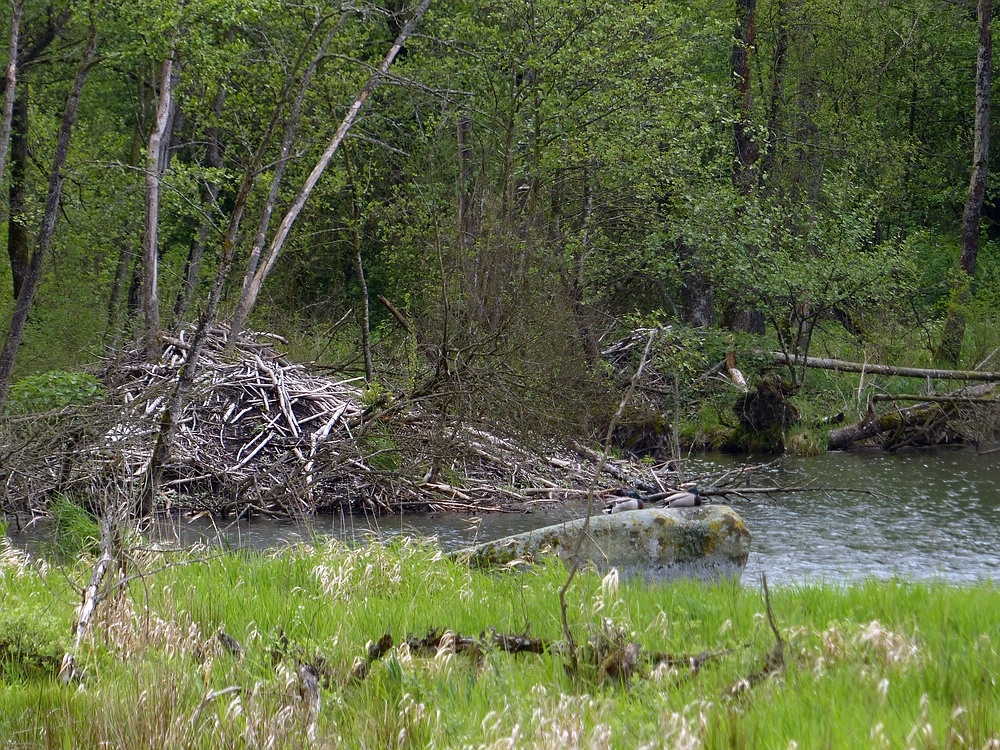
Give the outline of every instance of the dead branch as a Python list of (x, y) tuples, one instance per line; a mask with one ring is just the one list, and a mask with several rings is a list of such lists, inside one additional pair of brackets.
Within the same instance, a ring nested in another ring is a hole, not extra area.
[(115, 561), (115, 533), (111, 518), (102, 519), (101, 530), (100, 555), (93, 570), (89, 583), (84, 589), (77, 619), (73, 629), (75, 636), (73, 647), (64, 654), (59, 673), (59, 679), (64, 683), (80, 680), (82, 674), (76, 669), (76, 656), (96, 610), (103, 598), (101, 588), (109, 568)]
[(352, 670), (351, 678), (356, 681), (363, 681), (367, 676), (373, 663), (379, 660), (393, 648), (393, 641), (391, 635), (387, 632), (376, 641), (369, 643), (366, 655), (364, 659), (359, 659)]
[[(863, 440), (885, 435), (894, 436), (889, 446), (896, 447), (904, 442), (912, 442), (918, 438), (922, 444), (935, 444), (942, 441), (945, 427), (960, 414), (958, 404), (970, 399), (984, 398), (996, 389), (995, 383), (985, 383), (960, 389), (944, 396), (921, 399), (921, 403), (904, 409), (897, 409), (882, 415), (876, 415), (872, 406), (860, 422), (832, 430), (829, 435), (828, 446), (830, 450), (841, 450), (846, 449)], [(1000, 403), (998, 399), (987, 399), (993, 403)]]
[(775, 639), (775, 645), (765, 656), (763, 665), (755, 672), (740, 680), (728, 688), (726, 692), (730, 697), (737, 697), (744, 694), (757, 685), (784, 669), (785, 664), (784, 653), (785, 643), (775, 620), (765, 573), (761, 574), (761, 581), (765, 596), (766, 614), (767, 620)]
[(960, 403), (967, 403), (990, 404), (1000, 406), (1000, 398), (992, 397), (978, 397), (950, 395), (921, 395), (899, 394), (873, 394), (870, 399), (875, 402), (913, 401), (922, 402), (955, 404)]
[(839, 371), (913, 378), (1000, 382), (1000, 372), (947, 370), (860, 363), (842, 360), (811, 357), (806, 358), (790, 356), (780, 352), (760, 352), (765, 356), (772, 358), (776, 363)]

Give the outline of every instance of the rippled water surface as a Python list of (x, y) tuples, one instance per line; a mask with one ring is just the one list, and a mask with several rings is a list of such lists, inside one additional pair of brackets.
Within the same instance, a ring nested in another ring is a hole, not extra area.
[[(948, 450), (929, 453), (832, 453), (810, 458), (788, 459), (754, 480), (756, 484), (774, 483), (785, 487), (810, 486), (809, 492), (730, 499), (730, 504), (743, 515), (755, 538), (745, 577), (750, 580), (765, 571), (770, 581), (801, 582), (810, 580), (843, 581), (875, 576), (914, 579), (941, 579), (955, 583), (1000, 580), (1000, 453), (979, 456), (968, 450)], [(238, 547), (266, 548), (311, 539), (316, 535), (333, 535), (351, 542), (372, 535), (385, 537), (406, 533), (437, 537), (444, 548), (452, 549), (581, 516), (585, 511), (579, 504), (544, 506), (529, 514), (489, 514), (481, 517), (453, 514), (427, 514), (375, 519), (353, 516), (317, 518), (310, 525), (262, 520), (224, 525), (204, 519), (164, 525), (160, 532), (185, 544), (198, 540)], [(707, 478), (740, 464), (736, 458), (718, 456), (695, 459), (688, 471)], [(872, 490), (875, 494), (839, 491), (845, 489)]]

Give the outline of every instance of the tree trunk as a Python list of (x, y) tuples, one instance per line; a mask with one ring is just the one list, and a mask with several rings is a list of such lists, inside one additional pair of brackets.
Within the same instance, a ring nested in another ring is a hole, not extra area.
[(12, 117), (11, 160), (11, 177), (9, 194), (8, 241), (8, 254), (12, 273), (13, 289), (13, 299), (18, 298), (28, 271), (31, 256), (30, 240), (26, 225), (27, 219), (25, 212), (27, 204), (27, 173), (29, 157), (28, 143), (29, 127), (29, 89), (23, 81), (16, 99)]
[(682, 241), (678, 241), (678, 255), (681, 259), (682, 276), (683, 280), (681, 291), (681, 309), (682, 317), (685, 322), (697, 327), (710, 327), (714, 321), (714, 290), (702, 271), (699, 265), (696, 252), (691, 249)]
[[(781, 129), (782, 100), (784, 93), (784, 85), (789, 39), (788, 8), (788, 0), (778, 0), (776, 11), (777, 36), (772, 58), (771, 76), (768, 115), (767, 148), (762, 161), (762, 171), (767, 175), (773, 174), (775, 165), (778, 145), (778, 135)], [(773, 178), (770, 183), (774, 183)]]
[(990, 116), (990, 97), (992, 70), (992, 8), (990, 0), (978, 0), (979, 41), (978, 46), (974, 140), (971, 178), (968, 195), (963, 214), (962, 227), (960, 270), (952, 295), (953, 300), (937, 354), (942, 363), (953, 365), (958, 362), (965, 333), (965, 310), (970, 297), (970, 289), (975, 273), (979, 245), (980, 221), (986, 188), (989, 160)]
[(364, 268), (362, 252), (361, 217), (357, 187), (350, 161), (347, 146), (343, 151), (351, 203), (351, 222), (353, 246), (355, 255), (355, 268), (360, 289), (362, 305), (362, 320), (361, 331), (366, 383), (370, 384), (374, 379), (370, 339), (370, 303)]
[[(201, 220), (195, 237), (192, 241), (184, 271), (184, 279), (178, 292), (174, 308), (174, 322), (178, 325), (184, 321), (197, 287), (206, 244), (212, 227), (212, 215), (215, 211), (221, 187), (214, 176), (206, 182), (204, 193), (203, 208), (204, 215)], [(212, 169), (220, 170), (224, 167), (218, 124), (221, 120), (226, 91), (225, 85), (219, 84), (212, 106), (213, 123), (208, 129), (204, 162), (205, 166)]]
[(779, 364), (866, 374), (925, 379), (1000, 382), (1000, 372), (957, 370), (933, 369), (851, 362), (843, 360), (801, 356), (797, 357), (781, 352), (757, 352), (761, 356), (772, 359)]
[(166, 132), (171, 109), (173, 77), (173, 49), (163, 61), (160, 73), (159, 99), (154, 125), (149, 137), (146, 161), (145, 186), (145, 228), (143, 238), (143, 270), (142, 303), (144, 319), (144, 347), (147, 360), (156, 362), (160, 355), (160, 316), (158, 292), (158, 222), (160, 198), (160, 189), (164, 159), (163, 139)]
[(469, 256), (473, 243), (473, 237), (470, 212), (472, 201), (472, 168), (473, 148), (471, 140), (472, 130), (472, 119), (467, 115), (462, 115), (459, 119), (457, 126), (457, 140), (459, 163), (458, 209), (457, 223), (459, 248), (463, 265)]
[(91, 25), (86, 48), (69, 93), (56, 143), (45, 206), (38, 239), (30, 260), (27, 274), (15, 304), (10, 325), (3, 349), (0, 353), (0, 411), (6, 400), (17, 354), (23, 335), (24, 327), (42, 275), (43, 261), (55, 230), (64, 179), (62, 169), (68, 152), (70, 141), (85, 80), (94, 60), (97, 45), (96, 28)]
[[(753, 132), (752, 116), (753, 100), (751, 84), (752, 76), (750, 60), (756, 44), (756, 0), (736, 0), (737, 21), (734, 33), (731, 62), (736, 110), (734, 129), (735, 156), (733, 164), (733, 181), (739, 194), (748, 199), (756, 191), (758, 179), (759, 144)], [(763, 316), (755, 308), (730, 301), (722, 311), (723, 325), (729, 328), (756, 333), (763, 333)], [(699, 286), (705, 286), (704, 281), (699, 279)]]
[(376, 86), (380, 83), (405, 42), (428, 9), (431, 0), (422, 0), (413, 17), (407, 22), (379, 67), (373, 72), (310, 174), (300, 192), (286, 213), (271, 243), (264, 263), (252, 276), (248, 273), (245, 282), (245, 294), (241, 295), (240, 304), (229, 333), (230, 345), (237, 340), (244, 322), (255, 304), (264, 280), (273, 266), (293, 225), (320, 178), (354, 122), (358, 114)]
[(5, 93), (2, 120), (0, 127), (0, 184), (3, 183), (11, 137), (11, 132), (16, 90), (18, 53), (20, 29), (24, 0), (15, 0), (12, 7), (12, 13), (8, 63), (5, 78)]
[(231, 332), (227, 342), (227, 349), (235, 344), (238, 334), (243, 328), (253, 303), (248, 301), (252, 280), (258, 268), (261, 254), (265, 245), (273, 212), (300, 120), (302, 108), (309, 85), (317, 67), (325, 56), (332, 40), (342, 27), (348, 16), (345, 12), (338, 22), (328, 33), (301, 78), (296, 96), (291, 108), (283, 137), (279, 158), (273, 174), (267, 198), (264, 204), (254, 244), (249, 254), (247, 268), (240, 296), (231, 326)]
[(260, 143), (245, 171), (235, 198), (223, 240), (222, 253), (214, 281), (194, 335), (186, 360), (181, 370), (170, 404), (163, 414), (148, 472), (146, 487), (139, 497), (139, 503), (136, 511), (143, 516), (149, 515), (155, 504), (156, 490), (162, 476), (164, 466), (170, 458), (176, 433), (176, 416), (181, 414), (200, 367), (200, 356), (209, 330), (215, 319), (224, 284), (230, 268), (241, 221), (248, 201), (256, 183), (256, 176), (278, 121), (280, 106), (276, 106), (261, 138)]
[[(136, 256), (134, 219), (130, 218), (123, 231), (123, 237), (119, 245), (119, 253), (115, 276), (109, 293), (107, 309), (107, 329), (104, 339), (111, 349), (117, 349), (119, 338), (122, 332), (119, 328), (119, 312), (122, 290), (126, 291), (126, 308), (128, 312), (127, 320), (131, 321), (137, 308), (139, 279), (136, 275)], [(144, 138), (151, 102), (145, 82), (145, 66), (138, 66), (138, 84), (137, 117), (126, 162), (137, 171), (142, 167)], [(128, 330), (129, 326), (125, 325), (122, 330)]]
[(588, 260), (592, 253), (590, 239), (594, 200), (592, 184), (591, 166), (584, 171), (582, 232), (579, 245), (575, 248), (569, 294), (572, 304), (573, 316), (577, 326), (585, 361), (590, 368), (596, 366), (600, 356), (600, 350), (589, 323), (585, 303), (585, 272)]
[(733, 84), (736, 90), (736, 102), (738, 110), (734, 123), (734, 131), (736, 151), (734, 165), (735, 184), (743, 195), (749, 195), (755, 186), (759, 146), (752, 130), (752, 115), (753, 99), (751, 87), (751, 76), (750, 55), (756, 45), (756, 0), (736, 0), (737, 23), (734, 35), (732, 54), (732, 66)]

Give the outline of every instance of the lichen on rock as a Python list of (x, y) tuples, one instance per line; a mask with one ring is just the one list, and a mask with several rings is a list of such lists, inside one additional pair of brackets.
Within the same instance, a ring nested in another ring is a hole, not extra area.
[[(641, 577), (650, 582), (687, 578), (710, 580), (739, 577), (746, 564), (750, 547), (751, 535), (742, 518), (728, 506), (711, 505), (695, 508), (670, 509), (658, 508), (594, 517), (580, 547), (581, 564), (593, 563), (602, 572), (614, 567), (624, 576)], [(456, 557), (478, 567), (503, 566), (517, 560), (532, 561), (553, 552), (570, 565), (577, 540), (585, 521), (580, 519), (481, 544), (456, 553)]]

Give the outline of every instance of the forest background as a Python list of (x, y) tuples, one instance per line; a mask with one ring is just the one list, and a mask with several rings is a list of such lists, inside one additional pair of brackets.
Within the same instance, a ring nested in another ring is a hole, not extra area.
[[(285, 335), (293, 357), (366, 375), (371, 388), (436, 395), (448, 410), (488, 415), (519, 430), (580, 434), (606, 423), (619, 395), (601, 352), (633, 328), (669, 324), (672, 332), (661, 352), (675, 380), (668, 396), (696, 422), (712, 419), (692, 384), (729, 350), (752, 377), (759, 348), (904, 364), (985, 365), (1000, 343), (1000, 226), (982, 148), (989, 124), (990, 3), (787, 0), (708, 2), (521, 0), (378, 6), (260, 0), (84, 0), (68, 3), (15, 0), (3, 9), (14, 55), (7, 55), (1, 214), (9, 260), (0, 270), (0, 320), (12, 321), (0, 365), (0, 388), (22, 379), (21, 400), (39, 391), (37, 374), (56, 370), (43, 389), (77, 382), (71, 372), (127, 348), (155, 358), (163, 332), (198, 320), (217, 281), (220, 320)], [(296, 199), (361, 91), (372, 95), (297, 214)], [(976, 163), (986, 188), (973, 226), (979, 261), (960, 263), (963, 218)], [(396, 38), (412, 30), (387, 75), (375, 71)]]

